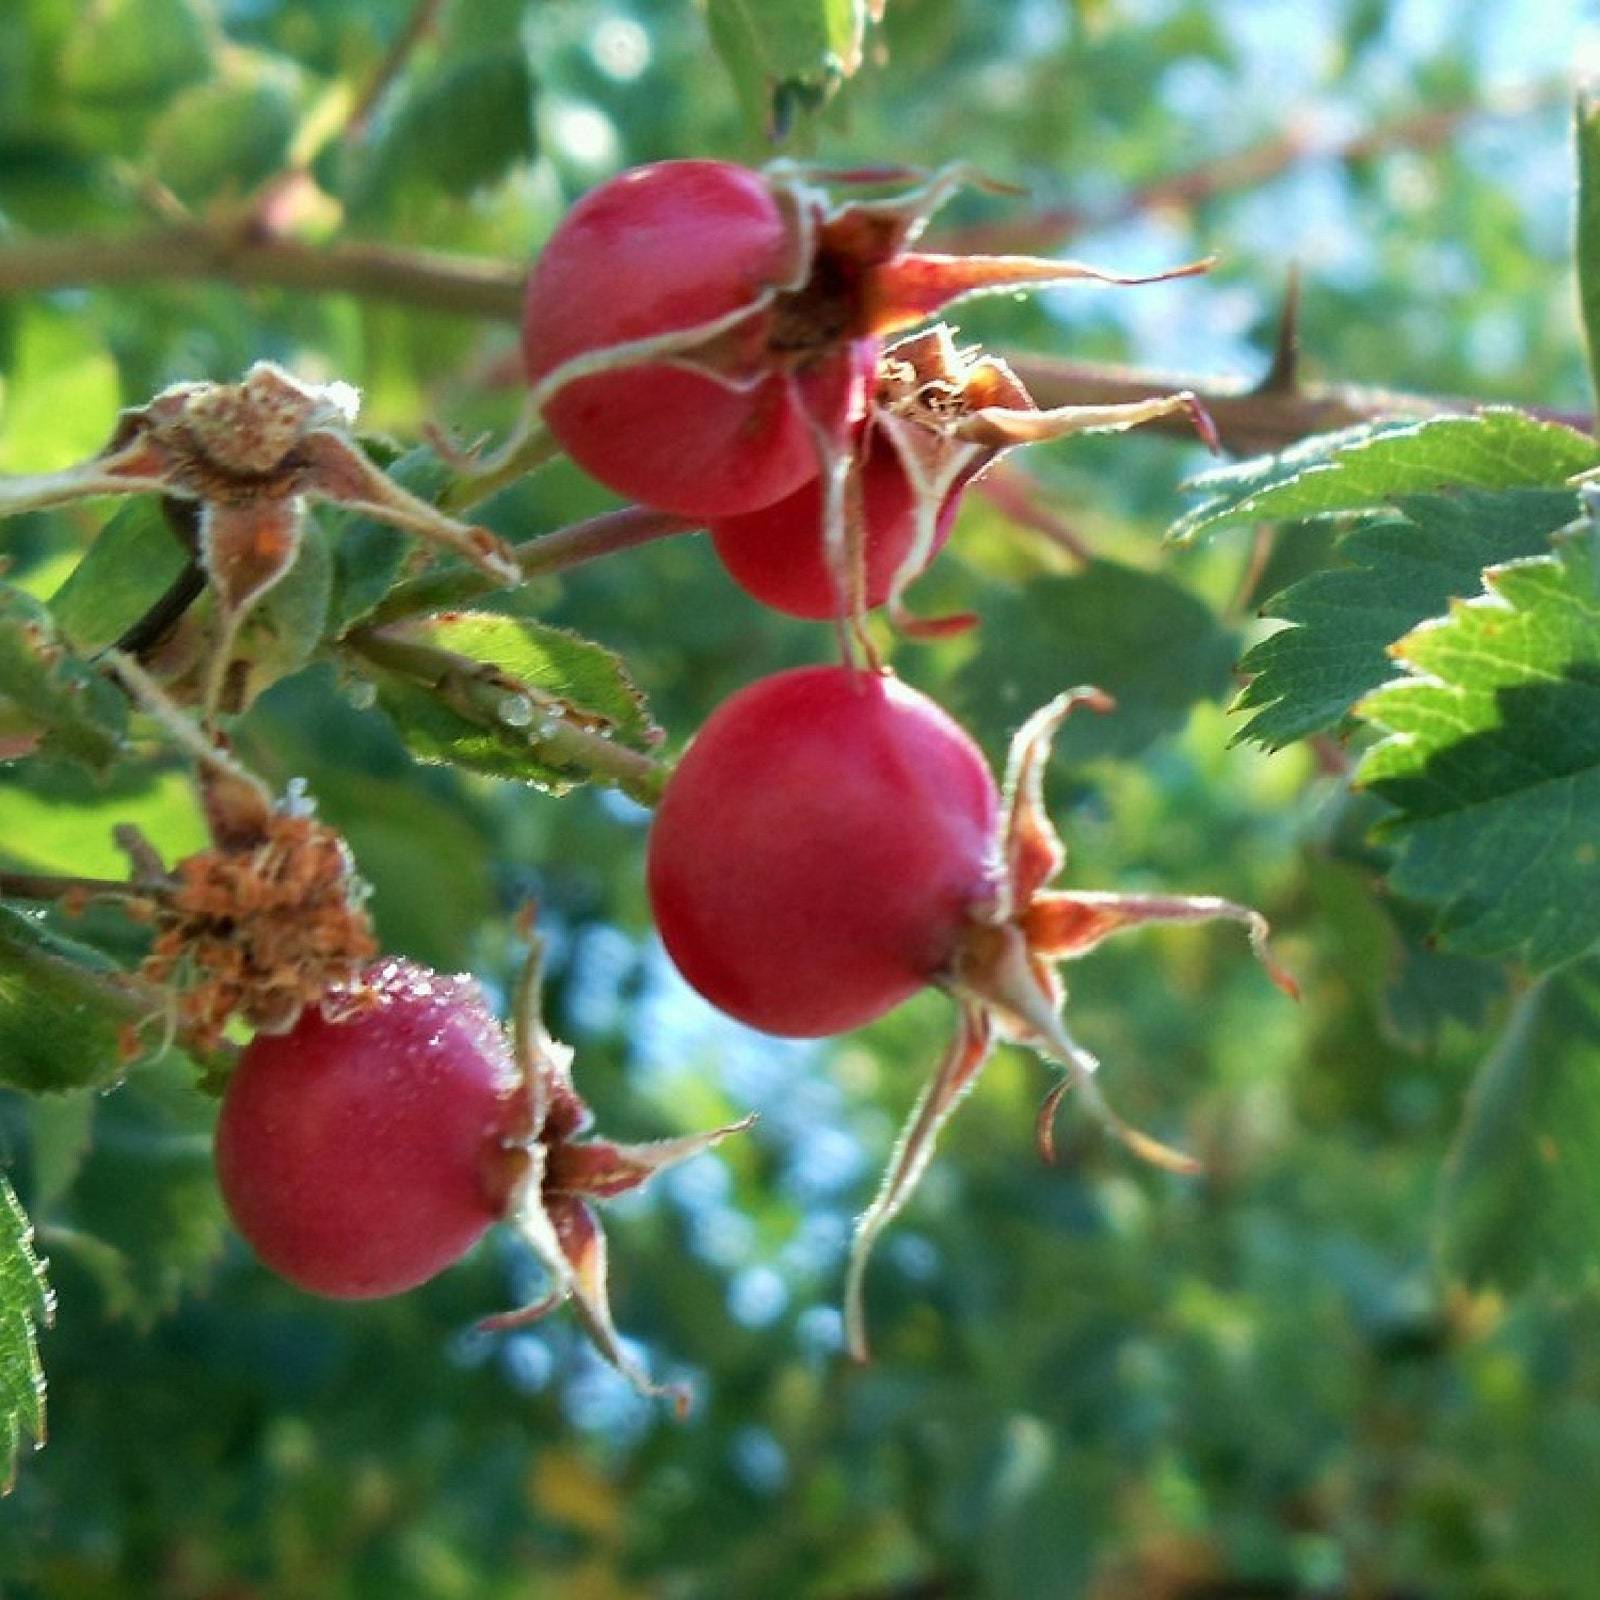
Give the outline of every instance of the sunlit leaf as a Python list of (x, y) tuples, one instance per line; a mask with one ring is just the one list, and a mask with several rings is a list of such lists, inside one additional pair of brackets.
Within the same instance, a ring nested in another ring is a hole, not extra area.
[(1472, 1088), (1441, 1200), (1441, 1244), (1447, 1266), (1470, 1282), (1514, 1290), (1536, 1281), (1565, 1296), (1600, 1284), (1600, 1042), (1600, 970), (1584, 962), (1541, 982), (1522, 998), (1494, 1053), (1485, 1061)]
[(1207, 497), (1173, 526), (1171, 537), (1184, 542), (1237, 523), (1304, 519), (1379, 507), (1399, 497), (1452, 488), (1559, 488), (1569, 478), (1600, 463), (1600, 444), (1572, 429), (1507, 408), (1487, 408), (1469, 416), (1444, 416), (1419, 422), (1368, 425), (1312, 437), (1281, 453), (1202, 474), (1189, 486)]
[(1483, 594), (1407, 634), (1392, 650), (1407, 675), (1369, 695), (1356, 709), (1386, 735), (1361, 764), (1356, 777), (1397, 809), (1385, 832), (1399, 849), (1390, 880), (1399, 894), (1437, 907), (1435, 932), (1462, 953), (1520, 958), (1541, 971), (1578, 956), (1600, 937), (1600, 577), (1592, 533), (1565, 541), (1559, 554), (1489, 568)]
[(956, 676), (957, 700), (972, 724), (998, 745), (1035, 710), (1067, 688), (1086, 683), (1103, 689), (1116, 700), (1115, 710), (1105, 716), (1077, 715), (1062, 730), (1057, 749), (1069, 760), (1134, 755), (1157, 738), (1180, 730), (1196, 703), (1228, 694), (1238, 641), (1205, 604), (1168, 578), (1099, 560), (1080, 574), (1033, 578), (1025, 585), (996, 590), (980, 604), (979, 651)]

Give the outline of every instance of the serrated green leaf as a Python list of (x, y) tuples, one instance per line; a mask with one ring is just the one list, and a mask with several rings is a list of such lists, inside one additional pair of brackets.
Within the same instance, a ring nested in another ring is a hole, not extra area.
[(8, 1493), (14, 1482), (18, 1452), (25, 1437), (40, 1446), (45, 1439), (45, 1380), (37, 1349), (37, 1327), (50, 1321), (53, 1303), (40, 1262), (33, 1249), (33, 1229), (8, 1181), (0, 1175), (0, 1493)]
[(1600, 970), (1587, 961), (1538, 984), (1521, 999), (1497, 1048), (1478, 1070), (1441, 1194), (1440, 1245), (1446, 1268), (1475, 1285), (1493, 1285), (1509, 1292), (1538, 1281), (1566, 1295), (1600, 1284), (1600, 993)]
[(194, 85), (179, 94), (151, 128), (146, 154), (156, 176), (186, 203), (201, 203), (220, 193), (242, 195), (282, 167), (296, 129), (297, 95), (294, 76), (281, 61), (250, 61), (221, 80)]
[(1062, 729), (1055, 748), (1068, 760), (1133, 756), (1156, 739), (1181, 729), (1196, 703), (1228, 694), (1238, 641), (1200, 600), (1169, 578), (1099, 560), (1077, 575), (1044, 577), (998, 591), (980, 604), (979, 653), (963, 666), (954, 683), (956, 700), (973, 725), (999, 743), (1030, 713), (1065, 688), (1090, 683), (1110, 692), (1118, 704), (1112, 714), (1074, 716)]
[(143, 496), (126, 501), (104, 526), (73, 571), (50, 599), (50, 609), (64, 635), (78, 651), (93, 652), (111, 645), (158, 601), (183, 569), (187, 558), (156, 497)]
[(530, 161), (537, 152), (533, 111), (535, 85), (524, 50), (515, 45), (490, 47), (453, 60), (410, 90), (376, 136), (371, 155), (356, 182), (352, 205), (358, 208), (385, 200), (399, 188), (424, 183), (463, 198), (498, 181), (517, 164)]
[(1370, 521), (1343, 538), (1337, 552), (1348, 564), (1320, 571), (1283, 591), (1267, 604), (1264, 613), (1294, 624), (1253, 647), (1239, 665), (1253, 677), (1235, 702), (1235, 710), (1257, 710), (1237, 736), (1274, 748), (1339, 725), (1359, 699), (1393, 675), (1389, 646), (1411, 629), (1443, 611), (1450, 600), (1479, 593), (1484, 567), (1548, 550), (1550, 535), (1575, 517), (1577, 498), (1565, 490), (1511, 490), (1494, 494), (1468, 490), (1452, 496), (1408, 496), (1397, 500), (1398, 515)]
[(416, 624), (407, 632), (428, 644), (493, 668), (528, 688), (537, 706), (550, 705), (583, 722), (603, 727), (609, 735), (632, 746), (647, 741), (655, 732), (643, 698), (618, 654), (573, 632), (525, 618), (488, 612), (460, 612)]
[(1579, 298), (1593, 392), (1600, 407), (1600, 94), (1590, 87), (1579, 90), (1575, 107), (1575, 137), (1578, 173), (1575, 243)]
[(126, 725), (126, 704), (113, 686), (69, 650), (60, 638), (51, 614), (43, 604), (12, 586), (0, 584), (0, 705), (8, 704), (45, 734), (45, 748), (100, 770), (117, 757)]
[(816, 109), (860, 67), (867, 14), (865, 0), (708, 0), (707, 15), (713, 44), (732, 78), (746, 112), (771, 138), (782, 139), (798, 111)]
[(1367, 754), (1355, 777), (1397, 808), (1399, 815), (1384, 828), (1399, 850), (1390, 877), (1396, 893), (1437, 907), (1435, 932), (1460, 953), (1520, 958), (1541, 971), (1578, 956), (1600, 938), (1600, 578), (1592, 534), (1564, 541), (1559, 554), (1497, 566), (1485, 572), (1485, 593), (1405, 636), (1392, 651), (1408, 675), (1372, 693), (1356, 710), (1388, 735)]
[(157, 102), (204, 77), (211, 71), (214, 35), (196, 0), (97, 0), (71, 34), (61, 61), (62, 83), (71, 95), (85, 103), (121, 108), (130, 102)]
[(0, 1085), (34, 1093), (55, 1092), (114, 1082), (123, 1070), (118, 1034), (127, 1023), (140, 1020), (146, 1010), (131, 995), (117, 991), (107, 979), (109, 963), (94, 950), (57, 937), (20, 913), (0, 906)]
[(99, 1282), (110, 1314), (147, 1326), (172, 1309), (182, 1294), (202, 1283), (222, 1251), (228, 1225), (214, 1176), (211, 1143), (216, 1104), (194, 1088), (191, 1068), (179, 1057), (171, 1055), (137, 1069), (115, 1093), (102, 1097), (96, 1109), (90, 1150), (64, 1204), (70, 1227), (52, 1236), (54, 1252), (74, 1254)]
[(1488, 408), (1469, 416), (1447, 416), (1400, 424), (1366, 425), (1306, 440), (1282, 453), (1205, 473), (1189, 485), (1209, 497), (1174, 524), (1170, 537), (1182, 543), (1236, 523), (1304, 519), (1381, 507), (1400, 496), (1467, 487), (1489, 490), (1561, 487), (1568, 479), (1600, 463), (1600, 447), (1592, 437), (1510, 408)]

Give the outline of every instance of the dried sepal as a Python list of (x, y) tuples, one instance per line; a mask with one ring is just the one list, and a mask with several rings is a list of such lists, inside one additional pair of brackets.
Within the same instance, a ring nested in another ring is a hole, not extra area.
[(878, 1193), (857, 1227), (847, 1274), (845, 1313), (848, 1348), (858, 1360), (867, 1356), (862, 1295), (866, 1263), (877, 1238), (905, 1204), (929, 1161), (938, 1132), (980, 1073), (999, 1039), (1025, 1045), (1063, 1070), (1038, 1110), (1034, 1136), (1042, 1160), (1055, 1160), (1054, 1120), (1065, 1096), (1073, 1091), (1094, 1121), (1141, 1160), (1174, 1174), (1193, 1175), (1201, 1169), (1193, 1158), (1127, 1122), (1107, 1101), (1099, 1085), (1099, 1061), (1071, 1034), (1060, 1013), (1065, 994), (1056, 964), (1083, 954), (1114, 932), (1148, 923), (1232, 920), (1245, 926), (1254, 952), (1275, 984), (1293, 998), (1299, 990), (1270, 952), (1268, 922), (1254, 909), (1212, 896), (1143, 895), (1045, 889), (1065, 864), (1066, 850), (1043, 804), (1043, 777), (1055, 735), (1068, 713), (1081, 706), (1108, 712), (1114, 704), (1101, 690), (1085, 686), (1065, 692), (1031, 716), (1013, 739), (1005, 778), (995, 851), (1000, 877), (992, 898), (974, 906), (940, 981), (958, 1003), (957, 1032), (904, 1129)]
[(609, 1299), (606, 1239), (592, 1202), (637, 1189), (657, 1173), (697, 1155), (752, 1124), (753, 1116), (708, 1132), (640, 1144), (626, 1144), (584, 1135), (593, 1123), (592, 1114), (572, 1083), (572, 1050), (551, 1038), (544, 1025), (539, 1001), (543, 946), (526, 914), (521, 926), (531, 945), (512, 1003), (513, 1049), (522, 1076), (527, 1129), (512, 1153), (520, 1163), (506, 1217), (532, 1248), (551, 1279), (549, 1292), (528, 1306), (486, 1318), (479, 1325), (490, 1332), (526, 1326), (570, 1300), (598, 1352), (643, 1394), (668, 1399), (681, 1417), (692, 1399), (687, 1388), (657, 1385), (628, 1353), (613, 1322)]
[(347, 383), (306, 384), (270, 362), (257, 362), (238, 384), (183, 383), (164, 390), (143, 407), (123, 412), (107, 447), (91, 460), (53, 474), (0, 479), (0, 517), (105, 494), (154, 493), (200, 506), (198, 556), (217, 599), (219, 627), (203, 698), (209, 713), (218, 705), (234, 639), (247, 612), (292, 568), (301, 548), (307, 503), (325, 500), (375, 518), (459, 554), (498, 583), (516, 583), (522, 575), (510, 548), (490, 531), (457, 521), (395, 484), (369, 461), (352, 435), (359, 397)]
[(848, 1263), (844, 1307), (847, 1350), (855, 1361), (869, 1360), (864, 1307), (864, 1275), (876, 1241), (909, 1199), (932, 1157), (939, 1132), (986, 1063), (992, 1049), (994, 1033), (990, 1012), (981, 1005), (965, 1002), (961, 1005), (957, 1031), (938, 1068), (924, 1089), (902, 1131), (874, 1200), (856, 1224)]

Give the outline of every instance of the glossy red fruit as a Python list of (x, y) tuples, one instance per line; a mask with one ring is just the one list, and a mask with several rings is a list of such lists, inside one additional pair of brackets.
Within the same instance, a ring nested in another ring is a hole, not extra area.
[(222, 1193), (238, 1229), (266, 1265), (299, 1287), (333, 1298), (373, 1298), (416, 1287), (462, 1256), (504, 1212), (508, 1198), (506, 1149), (526, 1123), (526, 1102), (506, 1042), (474, 982), (391, 959), (365, 973), (366, 1004), (345, 995), (306, 1010), (292, 1030), (280, 1035), (259, 1034), (244, 1051), (227, 1086), (214, 1151)]
[[(630, 342), (693, 328), (755, 305), (796, 270), (790, 222), (761, 174), (716, 161), (671, 161), (627, 172), (586, 194), (566, 216), (538, 257), (527, 287), (522, 341), (529, 374), (535, 384), (570, 360)], [(544, 421), (570, 455), (596, 479), (624, 495), (687, 516), (724, 515), (767, 504), (789, 493), (817, 470), (817, 454), (789, 372), (775, 364), (753, 385), (738, 389), (699, 370), (658, 361), (595, 373), (562, 386), (543, 408)]]
[(972, 909), (993, 897), (997, 867), (992, 850), (999, 796), (981, 753), (965, 732), (935, 703), (893, 678), (828, 665), (793, 670), (756, 682), (722, 705), (697, 735), (666, 788), (650, 837), (648, 875), (653, 911), (666, 947), (686, 979), (716, 1006), (754, 1027), (785, 1036), (818, 1036), (850, 1030), (891, 1009), (947, 968)]
[[(717, 554), (731, 577), (752, 597), (781, 612), (806, 620), (826, 620), (843, 614), (845, 609), (827, 562), (823, 523), (823, 497), (819, 478), (814, 478), (777, 503), (737, 517), (714, 520), (708, 526)], [(877, 429), (872, 429), (860, 470), (867, 608), (881, 606), (890, 595), (892, 583), (915, 539), (915, 493), (895, 449)], [(941, 508), (932, 556), (946, 543), (959, 503), (959, 491), (947, 496)]]

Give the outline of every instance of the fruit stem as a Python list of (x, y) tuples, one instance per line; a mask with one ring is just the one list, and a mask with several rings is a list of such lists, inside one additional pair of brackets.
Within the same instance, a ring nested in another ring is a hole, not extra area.
[[(628, 506), (574, 523), (512, 547), (523, 580), (550, 575), (659, 539), (697, 530), (701, 523), (641, 506)], [(458, 608), (497, 588), (478, 571), (452, 567), (398, 583), (362, 621), (364, 627), (376, 627), (417, 616)]]

